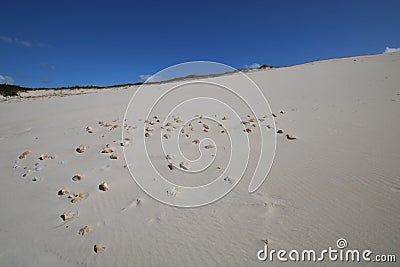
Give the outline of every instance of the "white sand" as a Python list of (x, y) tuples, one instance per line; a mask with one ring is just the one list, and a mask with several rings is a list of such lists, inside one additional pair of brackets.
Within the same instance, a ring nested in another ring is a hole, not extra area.
[[(0, 104), (0, 142), (2, 151), (0, 158), (1, 187), (0, 192), (0, 266), (272, 266), (257, 260), (257, 251), (264, 247), (263, 239), (268, 239), (271, 249), (309, 249), (322, 250), (335, 245), (338, 238), (346, 238), (350, 248), (369, 249), (375, 253), (396, 254), (399, 262), (400, 226), (400, 53), (373, 56), (330, 60), (285, 68), (255, 71), (247, 73), (263, 91), (276, 115), (276, 127), (283, 130), (284, 134), (278, 134), (276, 157), (268, 178), (256, 193), (248, 194), (248, 179), (242, 180), (233, 191), (216, 203), (199, 208), (190, 209), (174, 208), (160, 203), (145, 194), (135, 183), (126, 168), (120, 143), (121, 128), (101, 127), (99, 121), (121, 125), (126, 106), (136, 87), (107, 90), (87, 94), (59, 97), (11, 100)], [(58, 196), (57, 191), (64, 187), (78, 193), (85, 193), (87, 198), (73, 205), (68, 198)], [(119, 157), (116, 161), (109, 158), (110, 154), (99, 153), (109, 143)], [(64, 224), (59, 215), (67, 211), (74, 212), (79, 216)], [(230, 79), (234, 83), (238, 73), (209, 79), (216, 82), (220, 79)], [(86, 224), (94, 229), (82, 237), (78, 233)], [(165, 85), (146, 85), (146, 90), (163, 90)], [(80, 155), (74, 151), (82, 143), (89, 148)], [(104, 181), (111, 187), (108, 191), (100, 191), (98, 187)], [(94, 245), (106, 246), (105, 251), (95, 254)], [(286, 133), (294, 134), (299, 138), (290, 142), (285, 138)], [(42, 153), (48, 153), (54, 159), (37, 160)], [(86, 175), (80, 182), (70, 179), (77, 174)], [(17, 157), (27, 149), (30, 153), (24, 160)], [(86, 132), (86, 126), (91, 126), (94, 132), (90, 134)], [(168, 170), (161, 157), (157, 162)], [(217, 134), (210, 133), (212, 138), (218, 139)], [(299, 263), (306, 267), (310, 263)]]

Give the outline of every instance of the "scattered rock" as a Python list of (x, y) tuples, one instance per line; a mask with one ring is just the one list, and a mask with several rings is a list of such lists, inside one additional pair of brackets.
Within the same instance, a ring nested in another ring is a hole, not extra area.
[(108, 127), (113, 126), (111, 125), (113, 124), (109, 123), (102, 122), (100, 125), (104, 127)]
[(190, 164), (187, 162), (182, 162), (179, 164), (180, 168), (181, 168), (185, 170), (188, 170), (190, 168)]
[(209, 129), (209, 126), (207, 124), (203, 124), (203, 126), (205, 129)]
[(71, 203), (76, 203), (80, 202), (85, 199), (87, 198), (87, 194), (83, 193), (75, 194), (74, 192), (73, 196), (73, 200), (72, 198)]
[(104, 246), (94, 245), (94, 252), (97, 253), (105, 251), (106, 247)]
[(77, 203), (85, 199), (87, 197), (81, 197), (80, 196), (73, 198), (71, 201), (71, 203)]
[(283, 134), (283, 130), (280, 129), (276, 132), (279, 134)]
[(79, 230), (78, 235), (84, 236), (85, 235), (93, 231), (93, 228), (89, 226), (85, 226)]
[(77, 149), (76, 147), (76, 152), (81, 153), (85, 152), (87, 149), (88, 148), (84, 145), (80, 145)]
[(288, 140), (294, 140), (298, 138), (296, 136), (291, 134), (287, 134), (286, 137)]
[(113, 153), (113, 154), (110, 155), (110, 159), (114, 159), (115, 160), (119, 158), (119, 156)]
[(166, 139), (169, 139), (170, 138), (170, 134), (167, 133), (162, 136)]
[(227, 118), (225, 116), (221, 119), (223, 120), (227, 120)]
[(277, 117), (273, 112), (272, 115), (273, 117)]
[(175, 169), (175, 166), (171, 163), (169, 163), (168, 166), (169, 169), (171, 170)]
[(42, 154), (39, 158), (39, 160), (44, 160), (48, 158), (50, 156), (46, 153)]
[(66, 188), (63, 188), (58, 191), (58, 195), (61, 196), (66, 195), (70, 193), (70, 190)]
[[(152, 135), (148, 132), (146, 132), (145, 135), (146, 138), (151, 136)], [(167, 128), (167, 130), (168, 130), (168, 129)]]
[(227, 176), (227, 177), (224, 178), (224, 181), (226, 181), (231, 184), (235, 183), (234, 182), (234, 179)]
[(80, 181), (84, 179), (86, 177), (84, 175), (78, 174), (76, 176), (75, 174), (72, 178), (73, 181)]
[(29, 154), (30, 152), (30, 151), (25, 151), (17, 158), (22, 159), (26, 158)]
[(106, 148), (105, 146), (101, 152), (102, 153), (112, 153), (116, 150), (114, 148), (110, 147), (109, 143), (108, 145), (107, 143)]
[(195, 144), (196, 144), (196, 145), (200, 143), (200, 140), (196, 139), (191, 142)]
[(87, 126), (86, 129), (87, 133), (93, 133), (93, 128), (89, 126)]
[(216, 146), (209, 144), (211, 145), (207, 145), (203, 147), (206, 149), (210, 149), (215, 147)]
[(99, 186), (99, 190), (104, 191), (108, 191), (109, 189), (109, 188), (108, 184), (105, 182), (101, 183)]
[(253, 131), (249, 128), (246, 128), (244, 131), (248, 133), (252, 132)]
[(63, 221), (69, 220), (73, 218), (75, 215), (74, 213), (70, 212), (65, 212), (60, 216)]
[(284, 114), (284, 111), (280, 111), (280, 114)]

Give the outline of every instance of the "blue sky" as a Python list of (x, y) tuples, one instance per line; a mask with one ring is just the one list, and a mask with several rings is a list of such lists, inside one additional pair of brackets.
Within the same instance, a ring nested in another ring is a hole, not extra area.
[(191, 60), (207, 60), (220, 62), (238, 68), (255, 63), (277, 66), (292, 65), (322, 59), (382, 53), (387, 48), (400, 48), (399, 20), (400, 1), (394, 0), (337, 0), (315, 1), (309, 0), (207, 1), (80, 1), (70, 0), (38, 1), (3, 0), (0, 5), (0, 81), (31, 87), (54, 87), (80, 85), (108, 85), (138, 82), (140, 75), (153, 74), (169, 66)]

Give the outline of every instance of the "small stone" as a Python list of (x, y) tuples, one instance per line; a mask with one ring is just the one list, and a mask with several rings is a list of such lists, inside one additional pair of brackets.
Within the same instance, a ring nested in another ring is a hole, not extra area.
[(113, 153), (113, 154), (110, 155), (110, 159), (114, 159), (115, 160), (119, 158), (119, 156)]
[(73, 198), (71, 201), (71, 203), (77, 203), (83, 200), (82, 198), (76, 197), (77, 198)]
[(93, 133), (93, 128), (89, 126), (87, 126), (86, 129), (87, 133)]
[(190, 168), (190, 164), (187, 162), (182, 162), (179, 164), (180, 168), (181, 168), (185, 170), (188, 170)]
[(279, 134), (283, 134), (283, 130), (280, 129), (276, 132)]
[(58, 191), (58, 195), (61, 196), (66, 195), (70, 193), (70, 190), (66, 188), (63, 188)]
[(203, 147), (206, 149), (210, 149), (215, 147), (216, 146), (209, 144), (211, 145), (207, 145)]
[(80, 145), (77, 149), (76, 147), (76, 152), (81, 153), (85, 152), (87, 149), (88, 148), (84, 145)]
[(170, 134), (167, 133), (162, 136), (166, 139), (169, 139), (170, 138)]
[(94, 252), (97, 253), (105, 251), (106, 247), (104, 246), (95, 245), (94, 248)]
[(108, 191), (109, 189), (109, 188), (108, 184), (105, 182), (101, 183), (99, 186), (99, 190), (104, 191)]
[(26, 158), (26, 156), (28, 156), (30, 152), (31, 151), (25, 151), (17, 158), (22, 159)]
[(108, 143), (103, 149), (101, 152), (102, 153), (112, 153), (116, 150), (114, 148), (110, 147), (110, 146)]
[(78, 235), (84, 236), (85, 235), (93, 231), (93, 228), (89, 226), (85, 226), (79, 230)]
[(169, 169), (171, 170), (175, 169), (175, 166), (171, 163), (169, 163), (168, 166)]
[(73, 218), (75, 215), (74, 213), (70, 212), (65, 212), (60, 216), (63, 221), (69, 220)]
[(48, 158), (50, 156), (46, 153), (42, 154), (39, 158), (39, 160), (43, 160)]
[(73, 181), (80, 181), (84, 179), (86, 177), (84, 175), (78, 174), (76, 176), (75, 174), (72, 178)]
[(291, 134), (287, 134), (286, 137), (288, 140), (293, 140), (297, 139), (297, 137)]

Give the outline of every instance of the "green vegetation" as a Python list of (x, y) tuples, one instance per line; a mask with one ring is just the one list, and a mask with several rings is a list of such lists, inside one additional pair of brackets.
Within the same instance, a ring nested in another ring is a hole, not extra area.
[[(111, 88), (144, 84), (141, 82), (131, 84), (126, 84), (107, 86), (91, 86), (93, 85), (87, 86), (75, 86), (55, 88), (28, 88), (15, 85), (4, 84), (0, 84), (0, 95), (7, 97), (18, 96), (22, 92), (26, 92), (36, 90), (59, 90), (90, 89), (100, 89)], [(214, 77), (226, 74), (230, 74), (239, 71), (248, 71), (246, 70), (235, 70), (237, 71), (228, 72), (221, 74), (194, 75), (194, 74), (183, 77), (173, 78), (169, 80), (165, 81), (155, 82), (149, 82), (145, 84), (155, 84), (175, 81), (187, 79), (204, 78)], [(277, 68), (278, 67), (269, 66), (264, 64), (257, 69)]]
[(14, 85), (2, 84), (0, 84), (0, 95), (7, 97), (10, 96), (18, 96), (19, 94), (19, 92), (25, 92), (29, 89), (26, 88)]
[(100, 89), (117, 87), (128, 86), (133, 85), (131, 84), (118, 85), (108, 86), (103, 86), (105, 87), (99, 86), (72, 86), (68, 87), (52, 88), (28, 88), (15, 85), (4, 84), (0, 84), (0, 95), (5, 96), (3, 97), (18, 96), (20, 92), (24, 92), (36, 90), (64, 90), (85, 89)]

